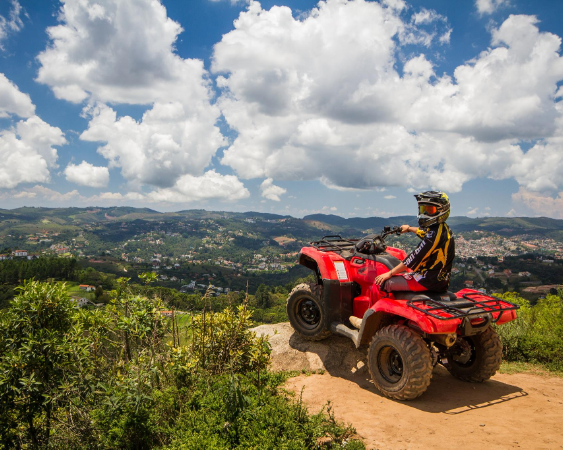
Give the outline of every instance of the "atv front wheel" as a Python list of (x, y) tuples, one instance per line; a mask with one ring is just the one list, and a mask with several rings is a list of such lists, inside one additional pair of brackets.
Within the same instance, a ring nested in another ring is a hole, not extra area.
[(331, 335), (329, 319), (327, 312), (324, 307), (323, 296), (323, 286), (310, 283), (303, 283), (298, 285), (293, 289), (288, 298), (286, 307), (288, 316), (290, 323), (294, 329), (302, 338), (315, 341), (324, 339)]
[(487, 380), (495, 374), (501, 365), (502, 355), (502, 345), (499, 337), (496, 331), (489, 326), (485, 331), (476, 335), (459, 338), (455, 344), (448, 350), (446, 360), (442, 359), (443, 364), (453, 376), (461, 380), (471, 382), (482, 382)]
[(368, 362), (370, 374), (375, 385), (385, 396), (399, 400), (409, 400), (417, 398), (425, 392), (430, 382), (432, 374), (432, 363), (430, 351), (421, 336), (408, 327), (400, 325), (390, 325), (377, 332), (371, 342), (368, 354)]

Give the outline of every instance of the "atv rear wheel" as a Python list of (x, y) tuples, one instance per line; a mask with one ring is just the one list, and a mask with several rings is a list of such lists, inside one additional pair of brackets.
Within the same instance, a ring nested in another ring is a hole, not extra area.
[(368, 362), (370, 374), (375, 385), (385, 396), (399, 400), (410, 400), (418, 397), (424, 393), (430, 383), (432, 372), (432, 366), (431, 355), (427, 345), (420, 335), (408, 327), (400, 325), (390, 325), (377, 332), (372, 339), (368, 354)]
[(447, 351), (447, 362), (442, 360), (443, 364), (453, 376), (461, 380), (471, 382), (482, 382), (487, 380), (495, 374), (501, 365), (502, 355), (502, 345), (499, 337), (496, 331), (489, 326), (485, 331), (476, 335), (459, 338), (457, 342)]
[(288, 298), (286, 307), (289, 320), (293, 328), (302, 338), (315, 341), (324, 339), (331, 335), (329, 319), (327, 311), (325, 311), (323, 299), (323, 286), (312, 283), (303, 283), (298, 285), (293, 289)]

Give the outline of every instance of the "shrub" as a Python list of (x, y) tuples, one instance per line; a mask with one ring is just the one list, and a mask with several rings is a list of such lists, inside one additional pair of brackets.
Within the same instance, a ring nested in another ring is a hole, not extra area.
[(0, 438), (6, 448), (29, 444), (34, 448), (48, 445), (50, 437), (55, 410), (66, 403), (70, 396), (80, 396), (89, 380), (87, 375), (90, 364), (87, 341), (79, 324), (73, 320), (75, 313), (64, 283), (43, 283), (28, 281), (19, 289), (20, 293), (15, 298), (8, 313), (4, 315), (0, 327)]
[(554, 369), (563, 369), (563, 300), (560, 296), (549, 295), (544, 299), (540, 299), (535, 306), (531, 306), (529, 302), (514, 293), (507, 293), (501, 296), (511, 302), (520, 305), (518, 316), (516, 320), (500, 326), (497, 329), (503, 343), (504, 356), (508, 360), (515, 361), (538, 362)]

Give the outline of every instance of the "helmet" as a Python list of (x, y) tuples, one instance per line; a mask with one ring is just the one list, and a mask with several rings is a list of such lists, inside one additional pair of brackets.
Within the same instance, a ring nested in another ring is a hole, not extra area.
[(438, 223), (444, 223), (449, 216), (450, 210), (450, 204), (448, 196), (444, 193), (439, 191), (428, 191), (415, 195), (419, 207), (417, 215), (419, 226), (425, 228)]

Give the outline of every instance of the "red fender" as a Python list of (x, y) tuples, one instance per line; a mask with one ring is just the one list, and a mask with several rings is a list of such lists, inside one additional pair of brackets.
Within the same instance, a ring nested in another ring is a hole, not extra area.
[(371, 315), (377, 316), (383, 313), (391, 314), (397, 316), (402, 317), (413, 322), (424, 332), (429, 334), (438, 333), (455, 333), (457, 328), (461, 321), (460, 319), (443, 320), (435, 319), (406, 305), (406, 300), (396, 300), (388, 298), (382, 298), (373, 305), (370, 309), (376, 313)]
[(348, 270), (346, 270), (347, 278), (339, 278), (334, 263), (336, 261), (343, 262), (345, 267), (348, 266), (348, 261), (343, 258), (339, 255), (333, 252), (326, 252), (322, 253), (317, 249), (313, 247), (305, 247), (301, 249), (299, 260), (300, 264), (310, 268), (306, 261), (306, 259), (314, 260), (319, 269), (322, 279), (335, 280), (339, 280), (343, 282), (350, 281)]

